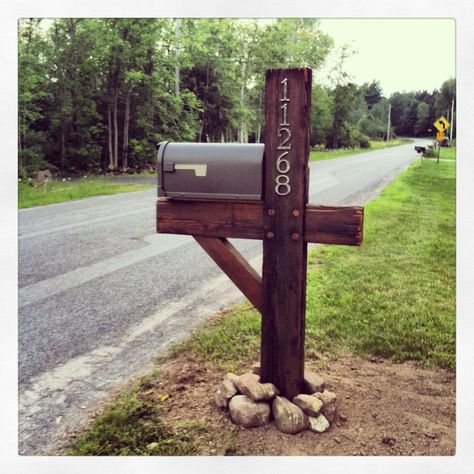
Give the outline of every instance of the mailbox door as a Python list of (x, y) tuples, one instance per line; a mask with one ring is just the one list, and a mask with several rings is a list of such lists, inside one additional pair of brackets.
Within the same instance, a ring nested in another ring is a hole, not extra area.
[(159, 182), (158, 191), (158, 196), (216, 199), (262, 200), (262, 169), (264, 144), (179, 143), (165, 143), (160, 145), (158, 156), (158, 178)]

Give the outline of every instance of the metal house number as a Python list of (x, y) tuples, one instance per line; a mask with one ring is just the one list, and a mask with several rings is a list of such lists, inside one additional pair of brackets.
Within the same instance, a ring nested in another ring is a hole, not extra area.
[(276, 161), (276, 167), (279, 174), (276, 176), (275, 183), (276, 181), (275, 192), (281, 196), (287, 196), (291, 191), (290, 180), (287, 174), (290, 169), (290, 163), (287, 157), (291, 149), (291, 145), (290, 141), (292, 136), (288, 121), (288, 108), (290, 100), (287, 96), (288, 94), (288, 79), (284, 78), (281, 82), (282, 88), (280, 102), (282, 104), (280, 108), (281, 112), (281, 119), (279, 123), (278, 136), (282, 140), (277, 149), (281, 152)]

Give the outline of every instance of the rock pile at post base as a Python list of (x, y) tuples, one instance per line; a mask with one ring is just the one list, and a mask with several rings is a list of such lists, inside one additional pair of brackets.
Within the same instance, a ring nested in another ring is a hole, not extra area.
[(320, 376), (304, 371), (304, 384), (306, 392), (294, 397), (291, 401), (281, 396), (277, 387), (270, 383), (260, 383), (260, 366), (256, 363), (250, 372), (239, 376), (232, 373), (227, 374), (214, 395), (215, 404), (222, 409), (228, 410), (230, 418), (235, 424), (247, 428), (259, 427), (268, 423), (273, 419), (278, 429), (283, 433), (294, 434), (306, 429), (319, 433), (324, 433), (337, 418), (337, 398), (335, 394), (325, 389), (325, 382)]

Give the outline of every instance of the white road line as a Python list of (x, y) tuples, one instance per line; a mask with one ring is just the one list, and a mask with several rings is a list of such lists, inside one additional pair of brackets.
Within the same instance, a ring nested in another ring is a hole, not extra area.
[(193, 241), (190, 236), (172, 235), (163, 235), (153, 234), (144, 238), (148, 245), (144, 247), (118, 255), (94, 264), (76, 269), (67, 273), (56, 276), (24, 287), (19, 290), (19, 306), (20, 308), (64, 291), (68, 290), (95, 279), (122, 269), (142, 261), (186, 244)]
[(79, 227), (94, 224), (120, 219), (127, 216), (149, 212), (150, 212), (150, 208), (145, 207), (142, 209), (136, 210), (123, 213), (119, 213), (99, 218), (92, 219), (88, 219), (83, 221), (65, 225), (53, 227), (46, 227), (40, 230), (27, 233), (19, 235), (18, 239), (21, 240), (45, 235), (49, 234), (54, 233), (65, 231)]
[[(130, 328), (114, 345), (105, 345), (73, 358), (34, 378), (26, 389), (19, 391), (19, 402), (20, 420), (19, 424), (20, 444), (27, 445), (29, 439), (38, 436), (37, 427), (42, 425), (48, 436), (38, 452), (31, 452), (26, 447), (26, 455), (54, 453), (55, 445), (63, 439), (64, 433), (76, 430), (80, 419), (85, 420), (90, 416), (90, 412), (79, 408), (73, 404), (64, 403), (68, 397), (74, 398), (77, 392), (89, 391), (87, 395), (87, 406), (93, 411), (98, 400), (129, 377), (139, 375), (150, 370), (149, 366), (157, 354), (153, 350), (156, 344), (153, 340), (142, 342), (144, 336), (188, 312), (192, 307), (196, 323), (206, 319), (224, 305), (234, 304), (239, 299), (239, 292), (225, 275), (220, 275), (205, 283), (198, 289), (190, 293), (184, 298), (166, 304), (156, 312)], [(127, 353), (131, 363), (123, 368), (119, 379), (117, 373), (117, 365)], [(59, 426), (51, 422), (51, 414), (59, 410), (64, 422)], [(262, 257), (258, 256), (249, 262), (254, 266), (261, 266)], [(172, 334), (167, 334), (169, 341), (167, 345), (173, 341)]]

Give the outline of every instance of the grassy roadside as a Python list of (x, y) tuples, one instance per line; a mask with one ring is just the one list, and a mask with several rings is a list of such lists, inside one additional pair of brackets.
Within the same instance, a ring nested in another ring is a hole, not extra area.
[[(424, 160), (422, 168), (417, 162), (384, 190), (380, 196), (365, 207), (365, 237), (362, 247), (319, 246), (309, 256), (308, 275), (306, 340), (306, 358), (311, 359), (321, 353), (333, 356), (343, 353), (382, 357), (396, 361), (414, 360), (425, 366), (455, 369), (455, 169), (454, 163)], [(195, 449), (193, 438), (202, 427), (190, 426), (185, 431), (162, 426), (159, 412), (166, 404), (166, 396), (159, 397), (151, 404), (147, 394), (159, 385), (159, 372), (147, 377), (112, 403), (106, 412), (95, 420), (88, 431), (77, 439), (69, 454), (80, 455), (158, 454), (163, 455), (192, 454)], [(249, 366), (258, 357), (260, 337), (260, 316), (245, 302), (219, 315), (185, 341), (173, 347), (168, 359), (184, 354), (196, 354), (208, 363), (223, 369), (238, 371)]]
[(342, 157), (354, 155), (382, 149), (402, 145), (412, 142), (408, 139), (396, 139), (389, 142), (379, 141), (370, 141), (370, 148), (348, 149), (335, 150), (323, 151), (311, 151), (309, 159), (311, 161), (318, 161)]
[[(365, 356), (380, 356), (396, 361), (415, 360), (425, 365), (455, 370), (455, 168), (452, 163), (424, 160), (422, 169), (416, 161), (412, 167), (384, 190), (381, 196), (365, 206), (364, 244), (359, 248), (325, 245), (321, 245), (310, 254), (308, 270), (306, 339), (306, 352), (337, 353), (343, 351)], [(232, 309), (223, 317), (213, 320), (206, 330), (195, 333), (191, 339), (174, 348), (174, 355), (192, 350), (228, 370), (248, 365), (259, 350), (260, 320), (258, 314), (245, 304)]]
[(126, 192), (142, 190), (151, 188), (153, 185), (134, 184), (89, 180), (84, 181), (55, 181), (35, 186), (20, 182), (18, 186), (19, 209), (50, 204), (54, 204), (96, 196), (107, 195)]
[[(448, 160), (455, 161), (456, 159), (456, 149), (452, 147), (442, 147), (440, 151), (440, 159), (443, 160)], [(437, 157), (437, 152), (436, 150), (436, 155), (435, 157), (427, 158), (427, 159), (436, 161)]]

